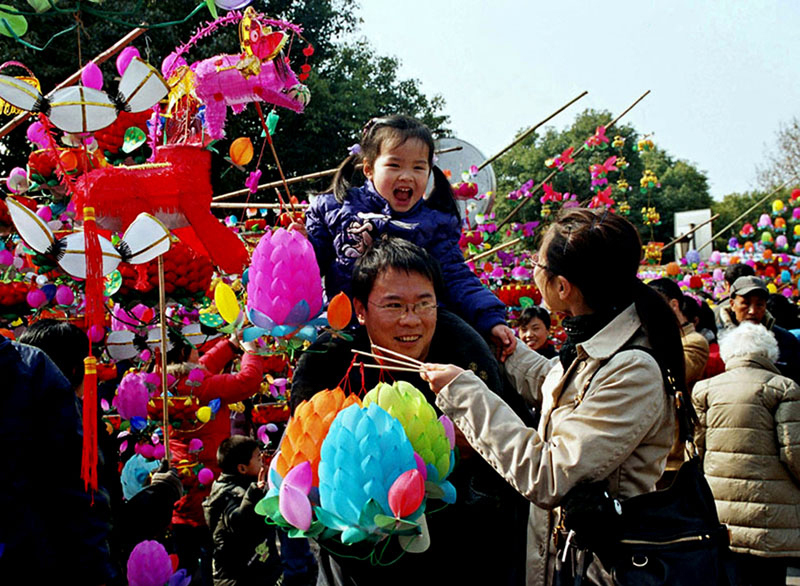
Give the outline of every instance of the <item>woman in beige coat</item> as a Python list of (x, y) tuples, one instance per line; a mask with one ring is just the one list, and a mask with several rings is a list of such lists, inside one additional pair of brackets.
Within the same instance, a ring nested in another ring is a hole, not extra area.
[(744, 322), (721, 338), (720, 353), (727, 371), (695, 385), (692, 397), (700, 422), (696, 440), (704, 458), (704, 471), (715, 498), (720, 521), (729, 527), (731, 538), (730, 548), (736, 553), (743, 584), (786, 584), (787, 565), (800, 566), (800, 506), (800, 387), (790, 379), (781, 375), (774, 363), (780, 354), (774, 334), (761, 325)]
[[(425, 374), (437, 396), (437, 405), (450, 416), (476, 451), (532, 503), (529, 520), (527, 583), (531, 585), (552, 584), (555, 547), (554, 537), (558, 506), (564, 496), (579, 483), (607, 480), (610, 496), (622, 500), (653, 490), (662, 473), (673, 438), (674, 408), (664, 386), (660, 361), (678, 382), (685, 380), (678, 322), (661, 296), (636, 279), (642, 247), (636, 228), (622, 217), (601, 211), (568, 209), (547, 231), (535, 260), (534, 278), (549, 309), (565, 313), (564, 326), (569, 336), (558, 358), (547, 360), (520, 343), (506, 362), (507, 372), (519, 393), (542, 413), (538, 429), (529, 428), (475, 376), (452, 365), (427, 365)], [(632, 346), (651, 348), (650, 352)]]

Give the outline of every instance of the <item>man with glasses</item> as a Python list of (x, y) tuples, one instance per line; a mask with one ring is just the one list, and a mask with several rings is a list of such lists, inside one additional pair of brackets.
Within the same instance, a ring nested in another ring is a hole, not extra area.
[[(352, 332), (352, 340), (324, 333), (300, 359), (294, 376), (291, 398), (293, 408), (319, 391), (340, 386), (347, 392), (362, 395), (382, 381), (404, 380), (419, 388), (434, 405), (434, 396), (416, 372), (390, 371), (358, 367), (355, 363), (370, 362), (369, 358), (353, 355), (353, 349), (380, 354), (373, 344), (421, 361), (453, 363), (472, 370), (505, 400), (513, 401), (516, 394), (505, 392), (498, 365), (485, 341), (463, 320), (436, 305), (442, 282), (438, 264), (425, 250), (405, 240), (388, 238), (377, 242), (357, 262), (353, 275), (353, 303), (359, 327)], [(401, 559), (387, 567), (373, 566), (364, 558), (368, 551), (342, 545), (333, 555), (323, 548), (320, 572), (329, 584), (367, 585), (382, 584), (412, 584), (424, 577), (424, 583), (481, 584), (520, 584), (524, 583), (526, 502), (479, 457), (474, 457), (467, 443), (463, 440), (459, 445), (460, 458), (450, 478), (457, 490), (457, 503), (427, 516), (431, 545), (424, 553), (390, 552), (384, 559)], [(521, 417), (529, 416), (521, 405)]]

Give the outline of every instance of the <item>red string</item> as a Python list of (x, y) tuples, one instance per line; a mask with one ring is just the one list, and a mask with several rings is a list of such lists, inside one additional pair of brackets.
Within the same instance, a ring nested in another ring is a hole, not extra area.
[(354, 365), (356, 360), (355, 354), (346, 372), (340, 382), (338, 386), (344, 391), (346, 395), (352, 394), (352, 389), (349, 378), (351, 370)]
[(367, 391), (365, 385), (365, 377), (364, 366), (363, 361), (360, 365), (361, 387), (360, 391), (359, 396), (362, 397), (366, 394)]

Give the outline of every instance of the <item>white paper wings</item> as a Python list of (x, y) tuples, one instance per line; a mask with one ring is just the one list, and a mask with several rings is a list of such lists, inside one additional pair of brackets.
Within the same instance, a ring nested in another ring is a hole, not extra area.
[(72, 133), (93, 132), (109, 126), (117, 117), (120, 111), (139, 112), (149, 109), (169, 93), (169, 87), (158, 71), (147, 63), (135, 57), (125, 71), (120, 82), (117, 95), (112, 96), (103, 91), (79, 85), (55, 90), (50, 98), (43, 96), (33, 85), (12, 76), (0, 75), (0, 98), (22, 110), (44, 113), (58, 129)]

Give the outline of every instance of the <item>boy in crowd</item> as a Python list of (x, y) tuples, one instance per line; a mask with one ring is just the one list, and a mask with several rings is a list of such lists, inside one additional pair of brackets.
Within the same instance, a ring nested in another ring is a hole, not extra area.
[(252, 584), (269, 585), (276, 584), (281, 577), (282, 569), (275, 542), (275, 528), (267, 524), (264, 517), (255, 512), (255, 506), (266, 494), (266, 468), (263, 464), (258, 442), (246, 436), (232, 436), (221, 443), (216, 456), (222, 473), (212, 486), (210, 494), (203, 503), (205, 517), (213, 538), (213, 577), (215, 586), (242, 586)]

